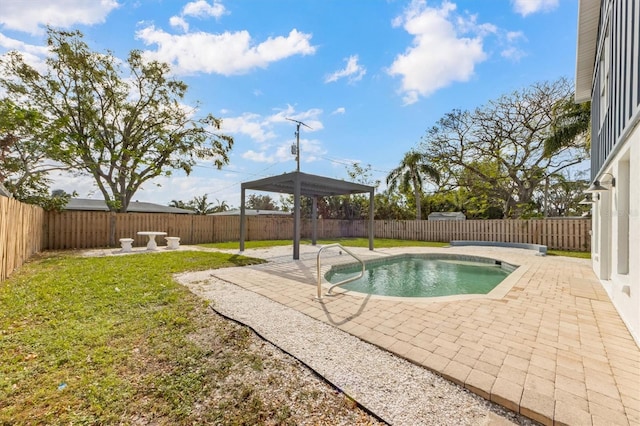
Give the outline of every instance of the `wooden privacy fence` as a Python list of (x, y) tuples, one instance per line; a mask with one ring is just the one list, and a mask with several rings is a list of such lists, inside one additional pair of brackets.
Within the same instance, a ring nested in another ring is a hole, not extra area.
[(20, 203), (14, 199), (0, 196), (0, 283), (13, 271), (19, 267), (34, 254), (39, 252), (43, 249), (42, 242), (45, 213), (43, 209), (37, 206)]
[[(116, 242), (120, 238), (134, 238), (134, 246), (146, 245), (146, 237), (136, 236), (137, 231), (164, 231), (170, 236), (179, 236), (182, 244), (192, 244), (231, 241), (239, 241), (239, 216), (209, 216), (162, 214), (65, 211), (66, 212), (47, 212), (44, 225), (43, 249), (63, 249), (109, 247), (110, 225), (114, 223)], [(411, 221), (375, 221), (374, 237), (381, 238), (448, 242), (454, 240), (492, 241), (543, 244), (552, 249), (590, 251), (590, 239), (591, 219), (536, 219), (532, 220)], [(247, 240), (293, 239), (293, 219), (289, 217), (259, 217), (249, 216), (247, 220)], [(317, 238), (368, 237), (368, 220), (318, 220)], [(311, 238), (312, 226), (310, 220), (303, 220), (301, 232), (303, 238)]]
[[(137, 236), (137, 231), (164, 231), (170, 236), (179, 236), (182, 244), (193, 244), (213, 242), (239, 241), (240, 218), (236, 216), (210, 216), (140, 213), (85, 212), (81, 211), (47, 212), (36, 206), (24, 204), (12, 199), (0, 196), (0, 282), (33, 255), (43, 250), (100, 248), (109, 246), (109, 237), (112, 226), (116, 238), (134, 238), (134, 246), (144, 246), (147, 238)], [(448, 242), (452, 240), (471, 240), (527, 243), (547, 245), (549, 249), (590, 251), (590, 241), (591, 219), (541, 219), (535, 220), (410, 221), (375, 221), (374, 237), (382, 238)], [(289, 217), (247, 217), (247, 240), (293, 239), (293, 219)], [(318, 220), (317, 238), (368, 237), (368, 220)], [(301, 232), (304, 239), (312, 236), (312, 223), (303, 219)]]

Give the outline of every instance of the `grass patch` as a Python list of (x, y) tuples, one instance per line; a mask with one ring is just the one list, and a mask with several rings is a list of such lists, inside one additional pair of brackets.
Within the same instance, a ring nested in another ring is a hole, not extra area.
[[(407, 240), (387, 239), (374, 239), (374, 247), (379, 248), (406, 247), (441, 247), (448, 246), (449, 243)], [(369, 242), (368, 238), (339, 238), (335, 239), (320, 239), (316, 241), (320, 245), (339, 243), (345, 246), (356, 247), (369, 247)], [(245, 241), (245, 248), (250, 249), (292, 245), (292, 240), (260, 240), (256, 241)], [(210, 248), (225, 249), (238, 249), (240, 242), (234, 241), (231, 242), (199, 244), (199, 246)], [(311, 239), (302, 239), (301, 244), (311, 244)]]
[[(173, 280), (174, 273), (256, 264), (264, 261), (232, 254), (198, 251), (177, 251), (105, 257), (79, 257), (66, 253), (47, 253), (24, 265), (0, 286), (0, 425), (135, 424), (177, 425), (210, 424), (339, 424), (368, 425), (376, 424), (369, 415), (349, 404), (347, 398), (320, 381), (294, 360), (257, 337), (246, 328), (215, 314), (204, 301)], [(321, 395), (310, 402), (306, 395), (316, 392)]]
[(591, 253), (589, 252), (570, 251), (562, 250), (547, 250), (547, 255), (552, 256), (561, 256), (578, 258), (591, 259)]
[[(278, 246), (283, 246), (292, 245), (292, 240), (258, 240), (256, 241), (245, 241), (245, 248), (247, 249), (264, 248)], [(230, 242), (210, 243), (197, 244), (198, 246), (208, 248), (214, 248), (228, 250), (239, 250), (239, 241), (228, 241)]]
[[(376, 238), (374, 241), (374, 248), (413, 247), (444, 247), (449, 246), (449, 243), (441, 242), (389, 239), (380, 239)], [(335, 239), (320, 239), (316, 241), (320, 245), (324, 245), (338, 243), (344, 246), (355, 247), (369, 247), (369, 242), (368, 238), (337, 238)], [(256, 241), (245, 241), (245, 248), (250, 249), (292, 245), (292, 240), (260, 240)], [(555, 256), (561, 256), (590, 259), (592, 253), (586, 252), (559, 250), (548, 250), (546, 255)], [(199, 244), (199, 246), (211, 248), (224, 249), (238, 249), (240, 242), (234, 241), (231, 242)], [(301, 239), (301, 244), (311, 244), (311, 239)]]
[[(199, 317), (206, 311), (206, 305), (171, 279), (171, 273), (261, 263), (258, 259), (218, 253), (185, 251), (178, 252), (129, 256), (83, 258), (62, 254), (47, 255), (37, 261), (28, 263), (0, 286), (0, 330), (2, 362), (0, 366), (0, 424), (94, 424), (144, 422), (146, 417), (165, 419), (160, 423), (173, 424), (187, 423), (204, 390), (213, 385), (212, 379), (224, 376), (232, 362), (228, 359), (218, 363), (206, 363), (207, 352), (189, 340), (188, 335), (201, 326)], [(221, 332), (219, 337), (227, 347), (246, 347), (246, 336)]]

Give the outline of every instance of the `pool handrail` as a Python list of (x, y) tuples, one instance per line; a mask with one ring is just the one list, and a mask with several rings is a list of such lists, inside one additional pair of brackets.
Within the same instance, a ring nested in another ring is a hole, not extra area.
[(359, 275), (357, 276), (346, 279), (332, 285), (327, 291), (326, 295), (332, 295), (331, 290), (336, 287), (343, 285), (356, 280), (364, 276), (365, 270), (365, 265), (364, 261), (351, 251), (346, 248), (338, 243), (334, 243), (321, 247), (317, 255), (317, 300), (322, 300), (322, 284), (321, 265), (320, 256), (323, 250), (330, 248), (338, 247), (350, 255), (358, 261), (362, 265), (362, 269)]

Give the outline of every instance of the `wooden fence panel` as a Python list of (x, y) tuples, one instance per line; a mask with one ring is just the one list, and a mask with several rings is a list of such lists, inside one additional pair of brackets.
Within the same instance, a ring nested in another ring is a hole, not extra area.
[[(108, 247), (112, 226), (117, 240), (124, 237), (134, 238), (134, 246), (144, 246), (147, 238), (137, 236), (138, 231), (165, 231), (170, 236), (180, 236), (182, 244), (193, 244), (213, 242), (238, 241), (240, 224), (239, 216), (211, 216), (70, 211), (60, 212), (44, 212), (40, 207), (23, 204), (5, 197), (0, 197), (0, 282), (32, 255), (44, 249), (80, 249)], [(445, 242), (455, 239), (545, 244), (550, 249), (590, 251), (590, 239), (591, 219), (558, 219), (441, 221), (398, 221), (380, 220), (374, 222), (374, 237), (381, 238), (436, 241)], [(247, 240), (282, 239), (293, 240), (293, 219), (289, 217), (247, 217)], [(346, 237), (368, 237), (368, 220), (325, 220), (318, 220), (318, 238), (323, 239)], [(304, 238), (312, 238), (312, 222), (306, 218), (302, 223), (300, 235)]]
[(43, 238), (45, 213), (41, 207), (21, 203), (13, 199), (0, 196), (0, 282), (5, 280), (13, 271), (19, 267), (34, 254), (40, 252), (43, 247)]
[[(52, 212), (47, 213), (44, 229), (44, 248), (56, 249), (106, 247), (111, 226), (114, 222), (116, 239), (126, 237), (135, 238), (134, 246), (146, 245), (146, 237), (137, 237), (137, 231), (153, 230), (167, 232), (169, 236), (180, 236), (182, 244), (193, 244), (213, 242), (238, 241), (240, 224), (239, 216), (210, 216), (132, 213), (86, 212), (69, 211), (60, 213)], [(553, 249), (590, 251), (591, 219), (533, 219), (529, 220), (413, 221), (378, 220), (374, 222), (374, 237), (382, 238), (447, 242), (456, 239), (486, 241), (544, 244)], [(253, 217), (246, 217), (247, 241), (270, 239), (293, 240), (293, 219), (289, 217)], [(317, 224), (318, 238), (323, 239), (346, 237), (368, 237), (368, 220), (347, 221), (320, 219)], [(301, 238), (312, 238), (312, 222), (304, 218), (301, 224)]]

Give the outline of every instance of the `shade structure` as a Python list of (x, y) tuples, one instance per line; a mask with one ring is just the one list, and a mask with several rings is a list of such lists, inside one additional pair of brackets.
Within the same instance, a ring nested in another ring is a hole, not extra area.
[(293, 259), (299, 259), (300, 232), (300, 196), (306, 196), (312, 198), (313, 202), (312, 215), (312, 226), (313, 230), (312, 243), (315, 244), (317, 233), (317, 197), (364, 193), (369, 193), (369, 249), (373, 251), (374, 197), (375, 187), (326, 177), (299, 172), (292, 172), (248, 182), (241, 183), (240, 246), (240, 251), (244, 251), (246, 234), (245, 213), (245, 198), (246, 190), (252, 190), (290, 194), (294, 195), (294, 220)]

